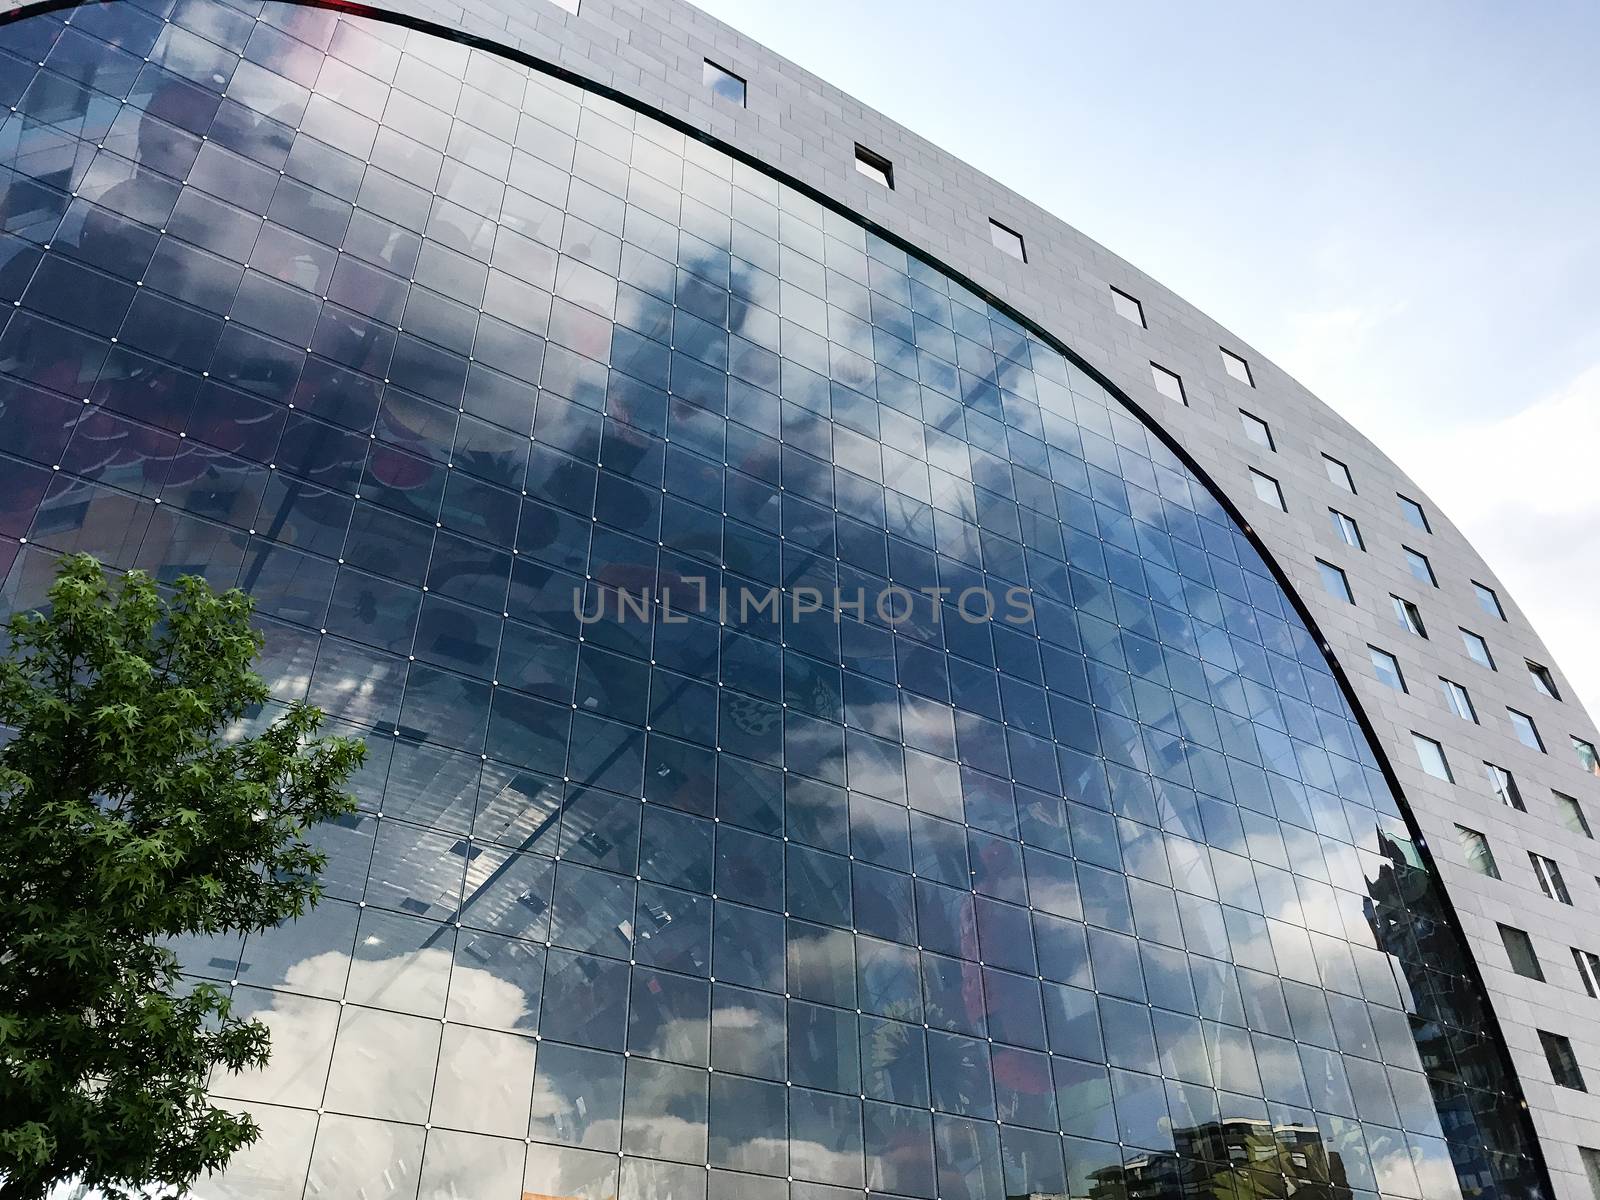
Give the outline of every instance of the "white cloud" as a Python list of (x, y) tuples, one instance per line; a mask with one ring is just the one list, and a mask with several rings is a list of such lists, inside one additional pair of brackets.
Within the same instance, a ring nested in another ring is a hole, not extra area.
[[(1600, 641), (1595, 631), (1596, 596), (1600, 594), (1600, 485), (1597, 481), (1596, 446), (1600, 444), (1600, 364), (1593, 365), (1549, 396), (1499, 420), (1408, 437), (1397, 457), (1481, 553), (1545, 642), (1568, 681), (1592, 713), (1600, 712)], [(1566, 731), (1551, 730), (1552, 742)]]

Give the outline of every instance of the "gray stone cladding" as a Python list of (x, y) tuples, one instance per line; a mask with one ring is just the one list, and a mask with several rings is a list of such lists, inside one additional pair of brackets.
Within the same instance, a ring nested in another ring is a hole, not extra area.
[[(1347, 676), (1429, 845), (1477, 959), (1515, 1062), (1560, 1200), (1596, 1200), (1578, 1147), (1600, 1147), (1600, 1096), (1554, 1085), (1537, 1030), (1567, 1036), (1590, 1083), (1600, 1089), (1600, 1001), (1587, 994), (1571, 947), (1600, 952), (1600, 844), (1567, 826), (1554, 792), (1573, 797), (1600, 826), (1600, 778), (1583, 770), (1570, 739), (1600, 740), (1567, 681), (1514, 600), (1464, 537), (1392, 460), (1285, 372), (1156, 281), (1049, 213), (799, 67), (680, 0), (568, 0), (579, 12), (548, 0), (388, 0), (365, 11), (404, 13), (513, 48), (677, 119), (825, 195), (980, 286), (1071, 348), (1166, 429), (1238, 508), (1297, 590)], [(1512, 971), (1496, 923), (1522, 928), (1531, 936), (1546, 978), (1539, 982)], [(748, 81), (745, 107), (718, 98), (701, 83), (706, 58)], [(1485, 834), (1503, 878), (1490, 878), (1470, 866), (1458, 842), (1458, 825)], [(1530, 851), (1558, 862), (1573, 904), (1546, 898), (1534, 873)], [(1413, 731), (1442, 743), (1456, 782), (1433, 778), (1419, 764)], [(1491, 791), (1484, 762), (1501, 765), (1515, 775), (1528, 811), (1504, 806)], [(854, 168), (857, 143), (893, 163), (893, 191), (871, 181)], [(1388, 687), (1374, 675), (1368, 646), (1386, 649), (1399, 661), (1410, 693)], [(1446, 707), (1440, 677), (1465, 685), (1482, 724), (1469, 724)], [(1028, 262), (1018, 262), (991, 243), (990, 219), (1023, 235)], [(1549, 753), (1522, 745), (1509, 721), (1507, 706), (1533, 717)], [(1395, 618), (1391, 594), (1417, 603), (1428, 638), (1408, 634)], [(1346, 571), (1354, 605), (1323, 589), (1318, 558)], [(1344, 545), (1328, 515), (1333, 506), (1357, 520), (1366, 550)], [(1182, 377), (1186, 408), (1155, 390), (1152, 362)], [(1487, 639), (1498, 669), (1482, 667), (1467, 656), (1462, 627)], [(1251, 468), (1279, 482), (1287, 512), (1257, 499)], [(1246, 437), (1241, 407), (1269, 424), (1276, 447), (1271, 451)], [(1536, 691), (1524, 660), (1548, 665), (1563, 700)], [(1411, 575), (1402, 545), (1429, 556), (1437, 588)], [(1113, 287), (1140, 301), (1147, 328), (1116, 312)], [(1503, 622), (1480, 607), (1472, 581), (1493, 587), (1505, 609)], [(1324, 454), (1348, 465), (1355, 495), (1329, 479)], [(1254, 386), (1229, 376), (1222, 348), (1247, 360)], [(1407, 522), (1400, 493), (1423, 505), (1431, 533)]]

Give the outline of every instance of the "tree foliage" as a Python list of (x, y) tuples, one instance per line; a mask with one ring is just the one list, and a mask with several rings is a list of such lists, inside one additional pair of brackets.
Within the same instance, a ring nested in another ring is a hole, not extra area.
[(198, 578), (181, 579), (170, 600), (140, 572), (110, 582), (94, 558), (64, 559), (44, 611), (13, 616), (8, 625), (10, 650), (0, 664), (0, 721), (15, 731), (0, 751), (0, 1200), (34, 1200), (59, 1181), (77, 1179), (112, 1196), (181, 1195), (200, 1173), (214, 1170), (260, 1134), (250, 1117), (210, 1105), (205, 1090), (213, 1069), (230, 1072), (262, 1066), (270, 1053), (266, 1027), (229, 1016), (229, 998), (215, 986), (184, 982), (167, 940), (187, 935), (263, 930), (295, 917), (317, 901), (323, 859), (306, 838), (310, 826), (352, 809), (343, 787), (365, 752), (358, 740), (319, 736), (320, 711), (294, 705), (255, 736), (242, 732), (268, 701), (267, 688), (251, 669), (263, 641), (250, 624), (251, 600), (237, 589), (219, 594)]

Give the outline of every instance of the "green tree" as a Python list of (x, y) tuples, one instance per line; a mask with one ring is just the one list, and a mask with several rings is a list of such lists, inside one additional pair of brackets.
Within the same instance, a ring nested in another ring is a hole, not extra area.
[(293, 705), (258, 735), (243, 732), (269, 697), (252, 667), (263, 640), (249, 623), (252, 601), (238, 589), (219, 594), (197, 577), (180, 579), (170, 600), (141, 572), (110, 583), (94, 558), (80, 556), (63, 560), (45, 611), (16, 615), (8, 622), (9, 651), (0, 662), (0, 722), (16, 730), (0, 751), (0, 1200), (35, 1200), (60, 1181), (78, 1180), (113, 1197), (177, 1195), (260, 1135), (249, 1117), (210, 1105), (205, 1088), (213, 1067), (232, 1072), (263, 1065), (270, 1054), (267, 1028), (229, 1016), (229, 999), (216, 986), (183, 982), (167, 940), (186, 935), (263, 930), (296, 916), (318, 900), (323, 856), (306, 840), (309, 827), (354, 807), (342, 787), (364, 757), (360, 741), (319, 735), (320, 711)]

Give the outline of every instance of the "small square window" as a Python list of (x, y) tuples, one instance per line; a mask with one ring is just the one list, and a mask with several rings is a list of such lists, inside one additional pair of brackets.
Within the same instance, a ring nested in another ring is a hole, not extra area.
[(1412, 735), (1414, 744), (1421, 766), (1430, 775), (1447, 782), (1454, 782), (1442, 745), (1437, 741), (1413, 731)]
[(1526, 746), (1544, 753), (1545, 746), (1532, 718), (1521, 711), (1507, 707), (1507, 713), (1518, 739)]
[(890, 160), (857, 144), (855, 148), (855, 164), (857, 172), (888, 189), (893, 190), (893, 166)]
[(1148, 328), (1141, 302), (1136, 298), (1113, 286), (1110, 289), (1112, 295), (1115, 311), (1126, 319), (1138, 325), (1142, 328)]
[(1408, 522), (1420, 530), (1431, 533), (1431, 528), (1424, 509), (1415, 501), (1401, 494), (1397, 494), (1403, 514)]
[(1322, 456), (1327, 477), (1336, 485), (1353, 494), (1356, 492), (1352, 477), (1346, 464), (1324, 453)]
[(1478, 720), (1469, 694), (1463, 686), (1451, 680), (1441, 677), (1440, 682), (1449, 708), (1459, 717), (1474, 723)]
[(1519, 975), (1543, 982), (1545, 978), (1530, 936), (1523, 930), (1502, 924), (1497, 925), (1511, 968)]
[(1181, 404), (1187, 405), (1186, 395), (1181, 378), (1175, 373), (1153, 362), (1151, 366), (1154, 385), (1159, 393)]
[(1531, 660), (1526, 660), (1526, 665), (1534, 688), (1541, 694), (1554, 700), (1560, 701), (1561, 697), (1551, 673), (1548, 668)]
[(1475, 662), (1492, 670), (1496, 668), (1487, 643), (1481, 636), (1462, 627), (1460, 631), (1463, 636), (1464, 643), (1468, 656)]
[(1360, 550), (1365, 550), (1363, 539), (1358, 526), (1354, 519), (1338, 510), (1330, 508), (1329, 511), (1333, 526), (1337, 535), (1345, 544)]
[(578, 15), (580, 4), (580, 0), (551, 0), (557, 7), (572, 15)]
[(1593, 835), (1585, 814), (1578, 800), (1559, 792), (1552, 792), (1563, 822), (1569, 829), (1591, 839)]
[(1538, 1035), (1544, 1050), (1555, 1083), (1559, 1086), (1580, 1091), (1587, 1091), (1577, 1059), (1569, 1039), (1564, 1036), (1538, 1029)]
[(717, 95), (741, 106), (746, 105), (747, 86), (746, 79), (707, 59), (703, 63), (702, 79), (704, 85)]
[(1507, 620), (1495, 590), (1474, 580), (1472, 586), (1480, 606), (1487, 614), (1501, 621)]
[(1433, 587), (1439, 586), (1427, 556), (1408, 547), (1401, 546), (1410, 571), (1414, 578)]
[(1484, 767), (1494, 795), (1503, 805), (1522, 812), (1527, 810), (1514, 776), (1504, 768), (1492, 763), (1485, 762)]
[(1387, 686), (1404, 693), (1408, 691), (1399, 662), (1395, 656), (1384, 650), (1368, 645), (1375, 674), (1379, 680)]
[(1317, 558), (1316, 563), (1325, 589), (1329, 594), (1347, 603), (1354, 603), (1353, 595), (1345, 572), (1341, 568)]
[(1587, 994), (1592, 998), (1600, 998), (1600, 955), (1573, 947), (1572, 953), (1581, 981)]
[(1219, 347), (1225, 369), (1229, 376), (1249, 386), (1254, 387), (1252, 373), (1248, 362), (1240, 356), (1224, 348)]
[(1027, 259), (1025, 245), (1022, 235), (991, 218), (990, 222), (992, 243), (998, 249), (1016, 259), (1025, 263)]
[(1569, 735), (1574, 751), (1583, 770), (1592, 775), (1600, 776), (1600, 755), (1598, 755), (1594, 744), (1575, 735)]
[(1420, 611), (1414, 603), (1399, 596), (1391, 595), (1397, 619), (1402, 628), (1419, 637), (1427, 637)]
[(1478, 873), (1494, 879), (1501, 878), (1498, 868), (1487, 840), (1482, 833), (1457, 824), (1458, 843), (1463, 852), (1467, 864)]
[(1255, 493), (1259, 499), (1283, 511), (1287, 511), (1281, 488), (1277, 480), (1252, 468), (1250, 472)]
[(1240, 414), (1244, 431), (1248, 439), (1270, 451), (1276, 451), (1275, 443), (1269, 425), (1264, 421), (1241, 409)]
[(1542, 890), (1547, 897), (1566, 905), (1572, 905), (1572, 901), (1563, 879), (1559, 866), (1553, 859), (1530, 851), (1529, 856), (1535, 874)]

